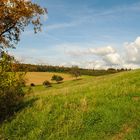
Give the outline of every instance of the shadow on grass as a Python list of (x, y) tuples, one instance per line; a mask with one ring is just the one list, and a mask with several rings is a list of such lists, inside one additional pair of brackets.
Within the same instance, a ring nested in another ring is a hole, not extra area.
[(14, 110), (12, 107), (12, 111), (6, 116), (2, 118), (0, 118), (0, 125), (6, 121), (10, 122), (11, 121), (12, 121), (16, 114), (16, 113), (20, 112), (24, 109), (28, 107), (32, 107), (34, 103), (34, 102), (38, 100), (37, 96), (36, 98), (29, 99), (20, 103), (15, 107), (14, 106)]
[(37, 96), (36, 99), (34, 96), (34, 98), (24, 101), (16, 108), (16, 112), (22, 111), (24, 109), (28, 107), (32, 107), (34, 102), (38, 100)]
[(63, 84), (65, 82), (63, 81), (59, 82), (52, 83), (52, 86), (55, 85)]
[(61, 84), (65, 82), (63, 81), (59, 82), (55, 83), (57, 84)]

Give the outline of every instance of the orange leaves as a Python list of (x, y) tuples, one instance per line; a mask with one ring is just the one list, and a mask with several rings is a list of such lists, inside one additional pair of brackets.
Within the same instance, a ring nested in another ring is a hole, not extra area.
[(41, 30), (41, 25), (42, 25), (40, 21), (40, 16), (45, 13), (45, 10), (40, 7), (39, 5), (35, 4), (28, 0), (1, 0), (0, 3), (0, 47), (1, 45), (4, 47), (11, 47), (15, 45), (19, 40), (20, 36), (20, 34), (28, 24), (32, 24), (34, 27), (35, 32), (37, 32)]

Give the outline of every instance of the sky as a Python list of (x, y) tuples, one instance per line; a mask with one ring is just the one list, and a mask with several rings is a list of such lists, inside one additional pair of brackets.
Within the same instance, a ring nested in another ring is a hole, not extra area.
[(24, 63), (41, 64), (67, 66), (77, 65), (83, 68), (97, 69), (118, 68), (140, 68), (140, 4), (140, 0), (32, 0), (32, 1), (48, 9), (48, 15), (42, 16), (42, 24), (43, 22), (42, 32), (34, 35), (33, 29), (29, 26), (21, 36), (21, 39), (16, 48), (16, 49), (10, 51), (11, 54), (15, 55), (18, 60)]

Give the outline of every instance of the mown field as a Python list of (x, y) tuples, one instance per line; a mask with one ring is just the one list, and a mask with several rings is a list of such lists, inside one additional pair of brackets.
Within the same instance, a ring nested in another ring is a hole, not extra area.
[(26, 78), (27, 85), (31, 85), (29, 84), (34, 83), (36, 85), (40, 85), (46, 80), (50, 81), (51, 82), (52, 82), (51, 79), (54, 74), (62, 76), (64, 79), (64, 81), (71, 80), (74, 78), (72, 76), (68, 74), (60, 73), (46, 72), (29, 72), (27, 73), (25, 78)]
[(140, 74), (140, 70), (134, 70), (136, 71), (125, 72), (104, 76), (96, 77), (84, 76), (77, 80), (69, 80), (64, 82), (60, 84), (53, 84), (51, 88), (46, 88), (41, 85), (33, 87), (33, 93), (29, 96), (27, 96), (24, 104), (20, 110), (9, 120), (0, 125), (0, 135), (1, 139), (16, 140), (140, 140)]

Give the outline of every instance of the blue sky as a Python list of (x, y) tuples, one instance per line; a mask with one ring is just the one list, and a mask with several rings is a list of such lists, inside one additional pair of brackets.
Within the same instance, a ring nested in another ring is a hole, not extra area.
[[(43, 31), (34, 36), (32, 29), (29, 26), (21, 36), (21, 40), (17, 46), (16, 50), (11, 50), (11, 53), (15, 55), (19, 60), (26, 63), (60, 65), (69, 66), (74, 65), (78, 65), (85, 68), (95, 68), (120, 67), (130, 67), (135, 68), (139, 67), (140, 59), (138, 55), (140, 52), (139, 48), (140, 48), (139, 40), (140, 32), (140, 0), (31, 0), (37, 3), (43, 7), (47, 7), (48, 11), (47, 17), (42, 17), (43, 27)], [(137, 50), (133, 52), (133, 50)]]

